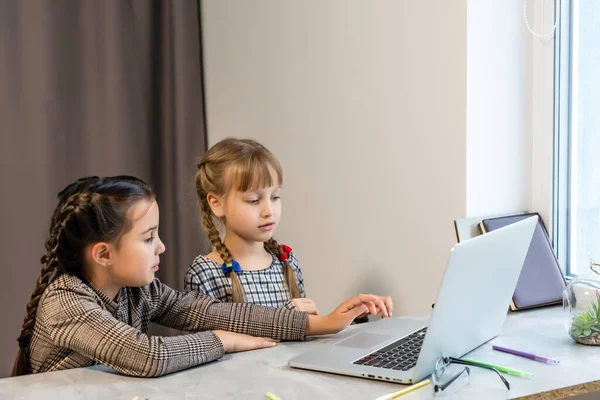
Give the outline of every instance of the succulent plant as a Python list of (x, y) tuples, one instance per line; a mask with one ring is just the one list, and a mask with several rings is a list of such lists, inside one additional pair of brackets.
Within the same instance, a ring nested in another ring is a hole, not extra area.
[(583, 338), (597, 336), (600, 332), (600, 293), (597, 289), (596, 294), (596, 301), (591, 303), (588, 309), (588, 312), (582, 313), (572, 318), (571, 335), (577, 338)]

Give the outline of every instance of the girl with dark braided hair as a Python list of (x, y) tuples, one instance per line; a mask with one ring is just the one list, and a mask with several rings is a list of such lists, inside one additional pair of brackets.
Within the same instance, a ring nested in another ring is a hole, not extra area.
[[(298, 340), (306, 336), (338, 332), (348, 326), (356, 315), (365, 312), (367, 305), (376, 300), (374, 296), (358, 296), (343, 303), (332, 313), (322, 317), (285, 309), (275, 309), (249, 304), (222, 303), (204, 294), (178, 292), (161, 283), (154, 275), (165, 247), (158, 235), (159, 209), (152, 189), (143, 181), (129, 176), (81, 178), (58, 193), (58, 204), (52, 217), (41, 272), (27, 307), (25, 318), (18, 341), (19, 349), (12, 376), (103, 364), (127, 375), (150, 377), (163, 375), (217, 359), (225, 353), (272, 347), (281, 339)], [(151, 322), (193, 333), (172, 337), (149, 336), (147, 332)]]
[[(247, 302), (272, 307), (281, 307), (306, 312), (312, 315), (318, 315), (317, 307), (311, 299), (306, 297), (302, 274), (297, 258), (290, 247), (278, 243), (273, 236), (281, 216), (281, 196), (283, 177), (281, 165), (270, 151), (254, 140), (246, 139), (226, 138), (212, 146), (199, 163), (195, 179), (198, 198), (202, 215), (202, 222), (215, 251), (207, 255), (200, 255), (193, 261), (185, 276), (185, 289), (207, 294), (219, 300), (229, 302)], [(391, 297), (377, 297), (384, 306), (381, 310), (384, 316), (391, 315), (393, 307)], [(368, 312), (358, 318), (357, 322), (365, 322)], [(373, 304), (369, 311), (376, 314), (379, 309)], [(221, 225), (224, 235), (222, 240), (217, 224)]]

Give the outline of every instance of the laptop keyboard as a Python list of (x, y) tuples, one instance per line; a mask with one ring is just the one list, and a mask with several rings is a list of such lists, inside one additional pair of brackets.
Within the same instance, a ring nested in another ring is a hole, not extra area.
[(425, 327), (417, 331), (394, 342), (389, 345), (354, 362), (354, 364), (397, 370), (407, 371), (415, 366), (421, 349), (427, 328)]

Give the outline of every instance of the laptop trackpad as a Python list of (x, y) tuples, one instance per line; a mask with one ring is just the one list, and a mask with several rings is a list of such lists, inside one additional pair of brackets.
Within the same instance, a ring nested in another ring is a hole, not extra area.
[(371, 333), (360, 333), (349, 338), (339, 342), (334, 345), (362, 349), (366, 349), (370, 348), (387, 340), (391, 338), (391, 336), (384, 335)]

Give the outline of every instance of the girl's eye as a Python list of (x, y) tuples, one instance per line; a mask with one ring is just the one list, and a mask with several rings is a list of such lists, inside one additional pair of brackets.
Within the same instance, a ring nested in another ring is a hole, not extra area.
[(147, 238), (145, 241), (145, 242), (151, 244), (154, 238), (155, 237), (150, 236), (152, 237)]
[(250, 204), (257, 204), (260, 202), (257, 200), (248, 200), (247, 202)]
[(272, 200), (277, 201), (275, 200), (280, 200), (281, 197), (279, 196), (274, 196), (273, 195)]

